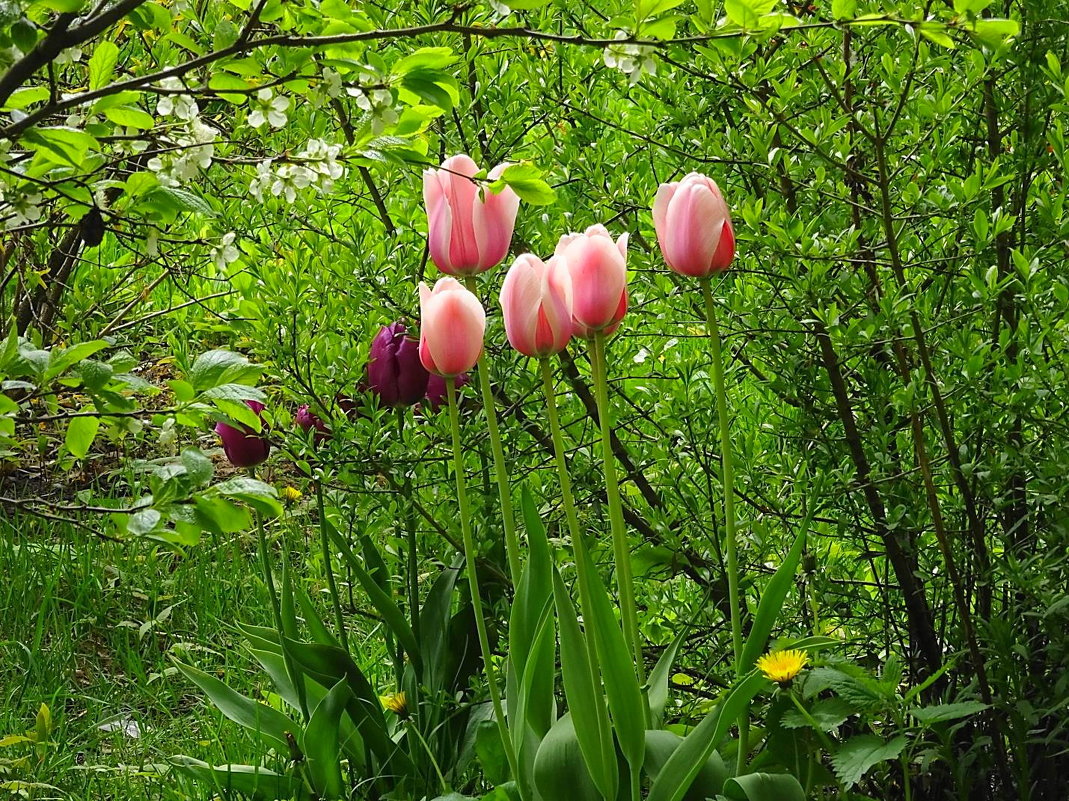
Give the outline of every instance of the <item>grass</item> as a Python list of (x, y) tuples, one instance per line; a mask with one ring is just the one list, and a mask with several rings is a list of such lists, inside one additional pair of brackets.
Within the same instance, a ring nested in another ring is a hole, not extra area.
[[(198, 691), (174, 670), (172, 660), (177, 657), (223, 676), (239, 692), (262, 699), (267, 688), (242, 648), (234, 622), (269, 624), (268, 601), (256, 569), (254, 539), (247, 534), (224, 541), (207, 540), (180, 555), (144, 542), (124, 545), (88, 538), (84, 532), (27, 518), (0, 519), (0, 737), (32, 730), (39, 705), (46, 704), (53, 715), (52, 744), (36, 753), (25, 742), (0, 748), (0, 760), (30, 757), (0, 782), (14, 780), (49, 785), (34, 790), (31, 798), (108, 799), (206, 799), (212, 797), (196, 787), (142, 768), (163, 763), (176, 753), (216, 763), (253, 761), (257, 752), (242, 730), (222, 718)], [(297, 564), (298, 576), (316, 572), (316, 565)], [(122, 731), (136, 721), (139, 737)]]

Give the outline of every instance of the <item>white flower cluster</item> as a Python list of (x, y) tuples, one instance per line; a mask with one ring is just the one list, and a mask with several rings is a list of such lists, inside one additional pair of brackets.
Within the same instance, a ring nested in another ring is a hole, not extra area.
[[(192, 121), (199, 113), (199, 108), (193, 96), (182, 94), (167, 94), (161, 95), (157, 103), (157, 113), (163, 116), (176, 116), (179, 120)], [(160, 83), (161, 88), (174, 92), (186, 88), (180, 78), (173, 77), (163, 79)]]
[[(627, 43), (610, 45), (605, 48), (603, 56), (604, 62), (609, 68), (620, 70), (629, 76), (629, 80), (632, 85), (637, 83), (644, 73), (652, 75), (656, 74), (656, 62), (652, 56), (654, 50), (653, 46)], [(615, 33), (615, 39), (621, 40), (628, 39), (628, 34), (624, 31), (620, 30)]]
[(272, 159), (268, 159), (257, 164), (257, 172), (250, 185), (250, 192), (257, 200), (262, 202), (266, 194), (284, 198), (288, 204), (295, 202), (299, 191), (311, 187), (324, 194), (333, 190), (334, 182), (345, 174), (345, 167), (336, 160), (342, 146), (335, 144), (330, 144), (321, 139), (310, 139), (302, 150), (294, 155), (293, 161), (274, 167)]
[(171, 147), (148, 161), (147, 166), (157, 174), (162, 185), (177, 187), (196, 178), (200, 170), (208, 169), (212, 163), (214, 155), (214, 143), (217, 137), (216, 130), (196, 116), (188, 122), (172, 130), (168, 137)]
[(290, 104), (290, 98), (282, 94), (275, 96), (271, 88), (262, 88), (257, 93), (254, 100), (250, 100), (251, 110), (247, 117), (247, 122), (254, 128), (259, 128), (268, 123), (274, 128), (281, 128), (287, 121), (286, 113)]
[(393, 93), (382, 85), (383, 78), (371, 68), (362, 68), (357, 79), (366, 86), (345, 86), (340, 74), (332, 68), (323, 69), (320, 92), (328, 99), (341, 97), (343, 93), (354, 98), (356, 105), (370, 116), (373, 133), (379, 134), (387, 127), (396, 123), (399, 115), (395, 107)]

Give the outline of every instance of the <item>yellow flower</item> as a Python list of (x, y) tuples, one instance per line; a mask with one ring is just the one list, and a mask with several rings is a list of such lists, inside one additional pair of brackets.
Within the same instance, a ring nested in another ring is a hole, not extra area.
[(782, 650), (780, 651), (772, 651), (758, 659), (756, 665), (767, 678), (782, 685), (791, 682), (802, 670), (808, 662), (808, 655), (802, 650)]
[(408, 714), (407, 700), (404, 691), (385, 696), (380, 696), (380, 700), (384, 708), (394, 713), (401, 718), (406, 718)]
[(287, 503), (294, 503), (298, 501), (303, 497), (303, 492), (292, 486), (286, 486), (281, 490), (280, 494), (283, 500)]

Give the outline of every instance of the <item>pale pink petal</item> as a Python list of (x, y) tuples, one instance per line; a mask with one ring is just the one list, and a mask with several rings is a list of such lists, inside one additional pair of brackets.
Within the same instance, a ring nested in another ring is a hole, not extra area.
[(706, 186), (697, 182), (688, 182), (680, 187), (670, 203), (664, 225), (663, 255), (667, 264), (676, 271), (689, 276), (704, 276), (710, 273), (713, 255), (716, 251), (723, 225), (723, 205)]
[(480, 255), (479, 268), (483, 270), (496, 266), (505, 258), (511, 243), (520, 202), (520, 198), (511, 187), (505, 187), (499, 193), (495, 194), (484, 188), (484, 203), (476, 202), (473, 212), (473, 226), (476, 244)]

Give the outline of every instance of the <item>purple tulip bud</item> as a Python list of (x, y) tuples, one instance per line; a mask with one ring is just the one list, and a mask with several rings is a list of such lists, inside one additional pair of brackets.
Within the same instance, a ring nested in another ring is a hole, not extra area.
[[(425, 404), (429, 411), (435, 411), (447, 403), (447, 395), (446, 380), (439, 376), (432, 374), (428, 381), (425, 398)], [(463, 373), (454, 378), (456, 390), (458, 390), (470, 381), (468, 373)]]
[(317, 430), (313, 440), (318, 444), (331, 437), (331, 432), (329, 428), (323, 420), (311, 412), (308, 404), (303, 404), (298, 409), (295, 418), (296, 425), (305, 433), (314, 428)]
[(403, 322), (398, 321), (382, 328), (372, 342), (367, 370), (368, 388), (387, 406), (403, 406), (415, 404), (422, 399), (426, 391), (429, 374), (421, 363), (418, 342), (406, 337), (406, 328)]
[[(215, 432), (219, 435), (227, 459), (236, 467), (251, 467), (266, 461), (270, 452), (270, 442), (265, 436), (244, 428), (237, 428), (226, 423), (220, 422), (215, 426)], [(261, 402), (253, 400), (246, 400), (245, 402), (259, 417), (265, 407)]]

